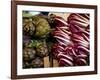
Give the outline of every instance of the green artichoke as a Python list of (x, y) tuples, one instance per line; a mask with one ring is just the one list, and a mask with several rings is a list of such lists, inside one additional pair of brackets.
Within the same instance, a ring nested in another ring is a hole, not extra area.
[(41, 16), (37, 15), (38, 16), (33, 16), (32, 19), (33, 23), (34, 23), (36, 28), (34, 36), (39, 37), (45, 37), (50, 31), (50, 26), (47, 20)]
[(33, 23), (31, 18), (29, 19), (23, 19), (23, 28), (24, 34), (27, 34), (32, 36), (33, 34), (34, 36), (35, 26)]
[(36, 54), (41, 57), (44, 57), (48, 55), (48, 49), (45, 41), (40, 44), (41, 45), (36, 46)]
[(48, 49), (46, 43), (46, 41), (44, 40), (32, 40), (31, 46), (36, 49), (36, 55), (40, 57), (44, 57), (48, 55)]

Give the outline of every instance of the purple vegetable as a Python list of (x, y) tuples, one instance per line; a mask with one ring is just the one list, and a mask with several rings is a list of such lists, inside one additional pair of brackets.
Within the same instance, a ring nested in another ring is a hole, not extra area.
[(55, 16), (55, 21), (57, 25), (55, 30), (52, 35), (53, 35), (53, 36), (57, 41), (58, 42), (54, 44), (52, 48), (52, 52), (57, 59), (58, 59), (60, 67), (61, 66), (81, 66), (89, 64), (89, 62), (87, 61), (89, 54), (89, 15), (87, 14), (76, 14), (72, 13), (74, 14), (70, 14), (70, 17), (69, 15), (67, 22), (68, 20), (68, 23), (63, 19), (62, 18), (57, 16), (56, 18)]

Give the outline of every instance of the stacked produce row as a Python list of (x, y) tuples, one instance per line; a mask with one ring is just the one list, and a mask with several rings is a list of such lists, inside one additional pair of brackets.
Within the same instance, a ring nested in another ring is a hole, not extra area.
[(89, 15), (87, 14), (75, 14), (73, 13), (72, 15), (71, 13), (67, 19), (67, 21), (63, 19), (64, 18), (58, 16), (58, 18), (56, 15), (55, 20), (55, 21), (57, 24), (55, 30), (54, 32), (53, 30), (53, 35), (55, 39), (56, 37), (57, 42), (54, 44), (53, 49), (52, 51), (56, 58), (58, 59), (60, 67), (61, 66), (82, 66), (89, 65)]

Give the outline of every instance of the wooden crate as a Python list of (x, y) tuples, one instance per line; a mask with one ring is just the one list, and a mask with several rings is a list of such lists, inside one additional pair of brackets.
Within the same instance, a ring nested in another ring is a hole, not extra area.
[(45, 68), (50, 67), (50, 65), (49, 56), (45, 56), (47, 57), (44, 57), (44, 66)]
[(58, 60), (55, 59), (49, 56), (45, 57), (44, 58), (44, 68), (53, 67), (59, 67)]

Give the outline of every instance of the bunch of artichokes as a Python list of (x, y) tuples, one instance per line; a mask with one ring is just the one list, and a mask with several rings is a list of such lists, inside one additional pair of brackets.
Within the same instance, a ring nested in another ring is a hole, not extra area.
[(38, 38), (43, 37), (45, 37), (50, 31), (50, 26), (47, 20), (43, 17), (39, 15), (36, 15), (30, 18), (24, 18), (23, 21), (23, 30), (25, 35), (30, 35), (36, 37), (40, 37)]

